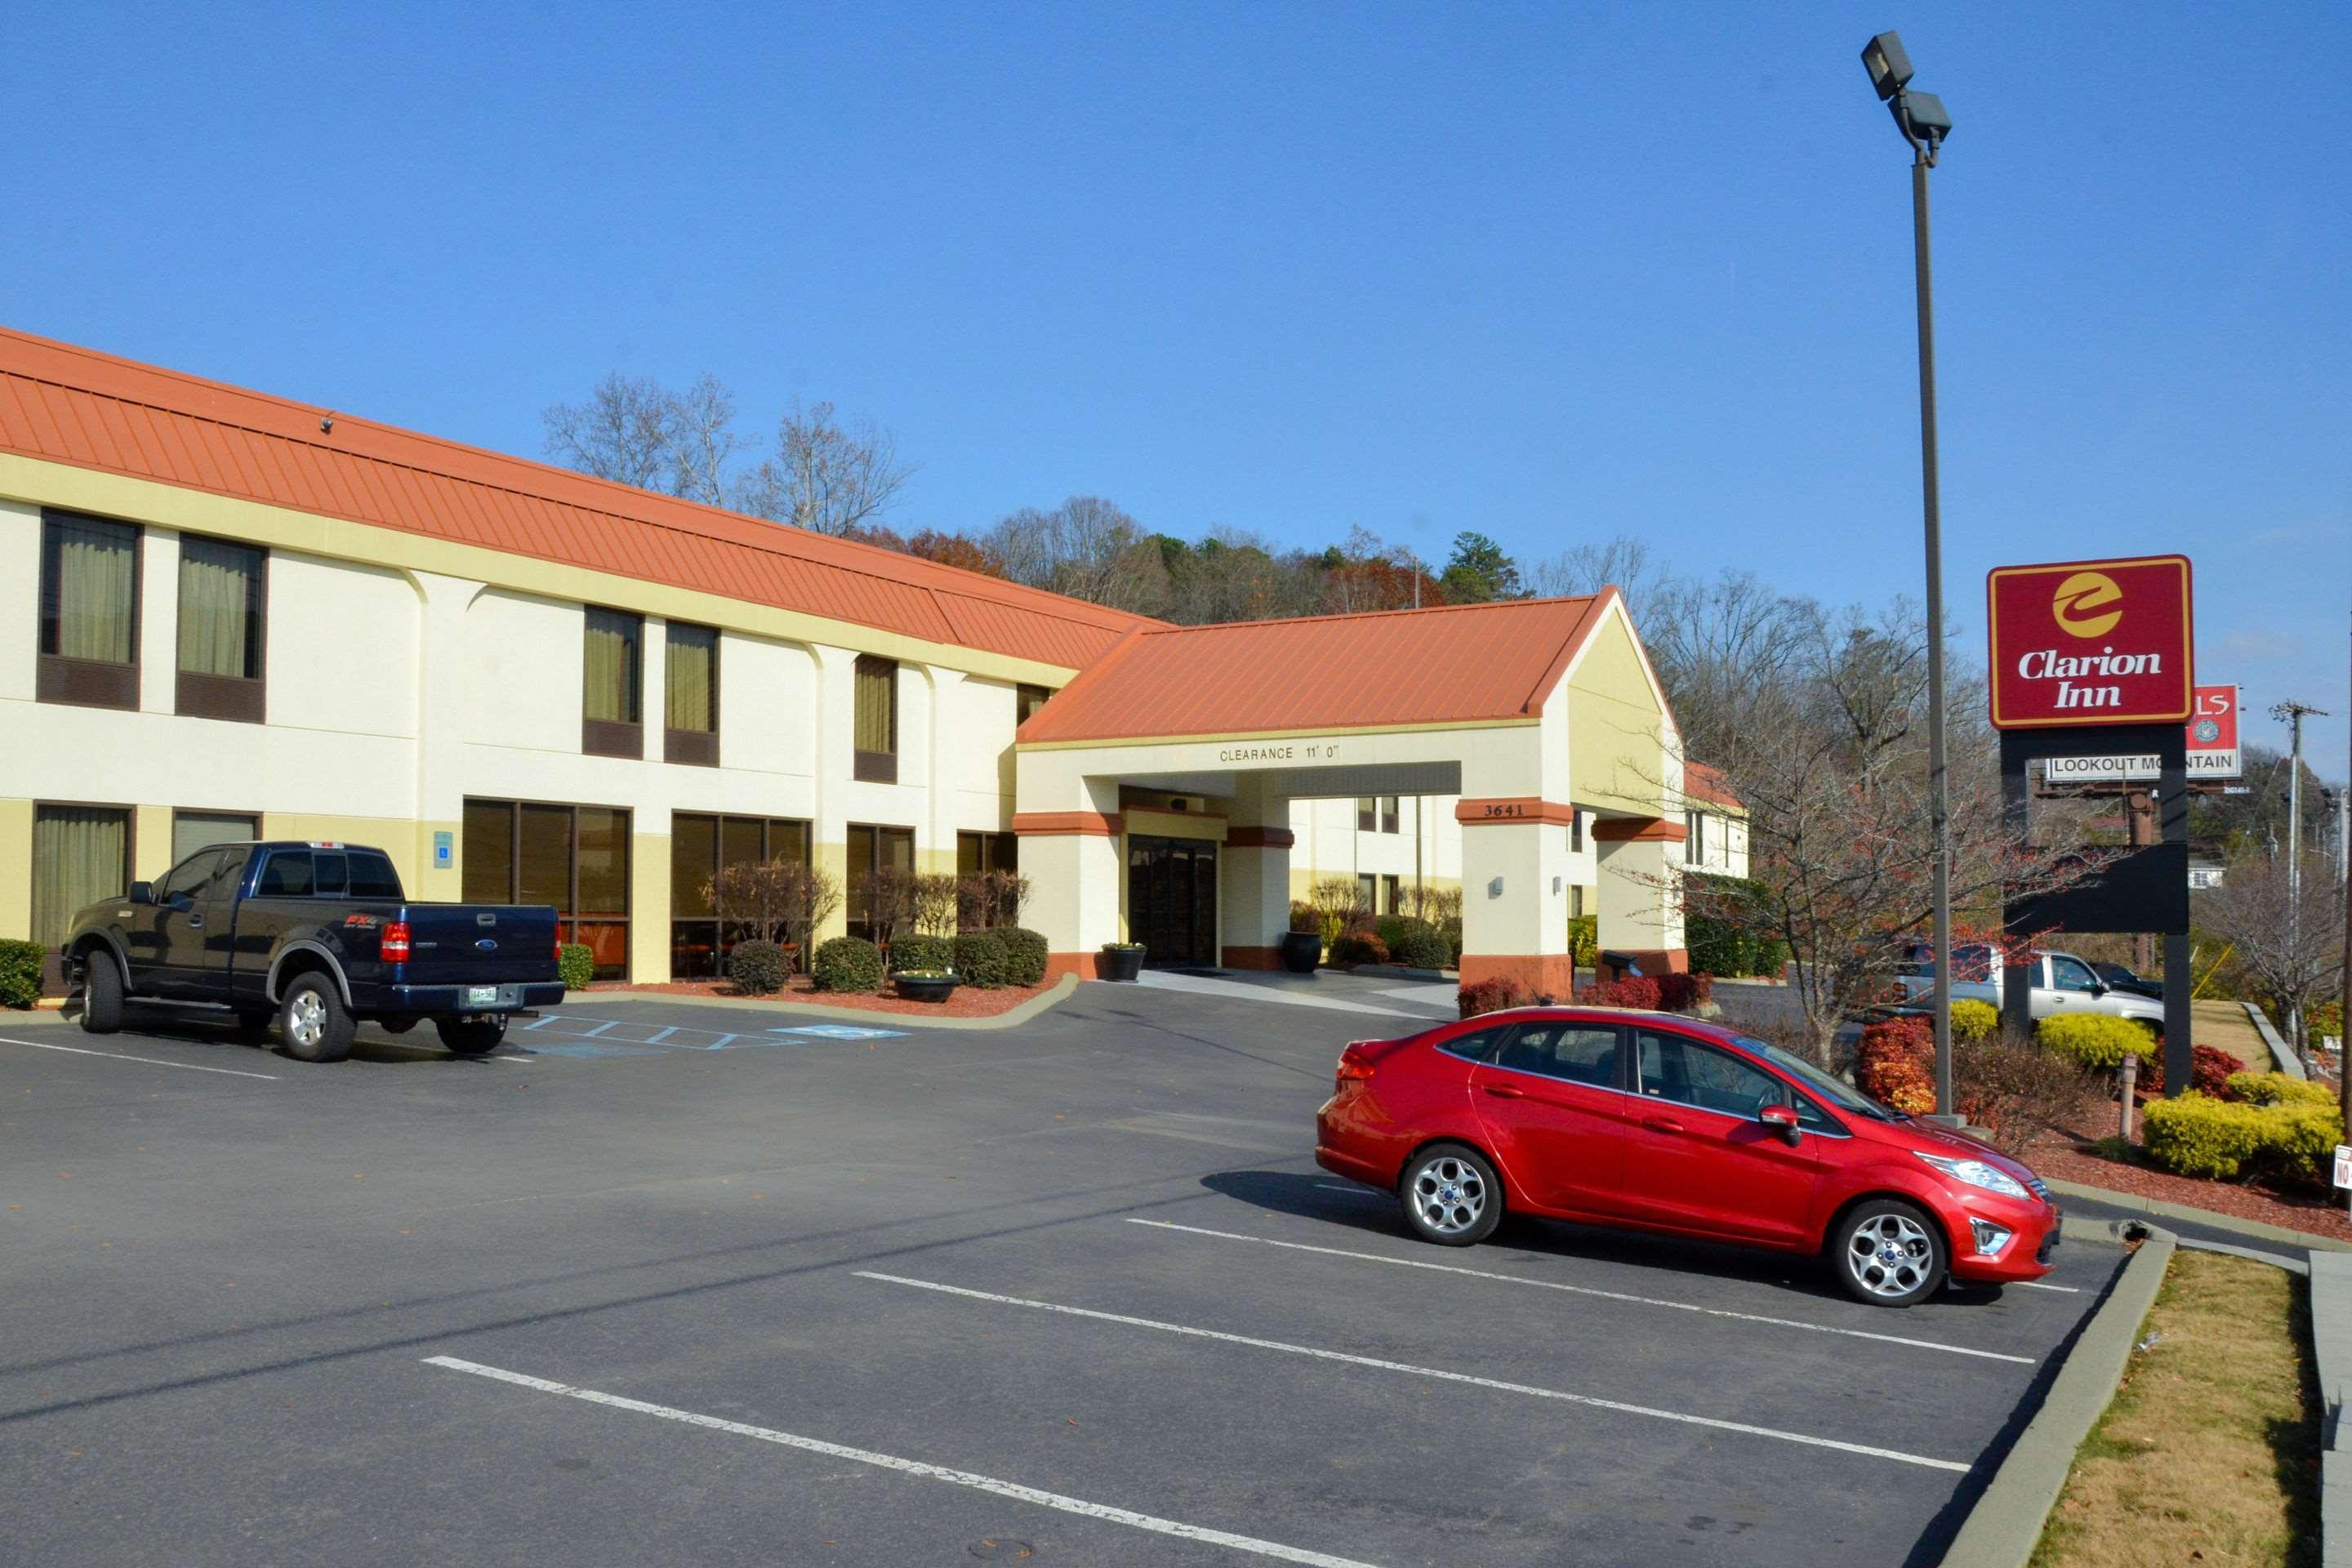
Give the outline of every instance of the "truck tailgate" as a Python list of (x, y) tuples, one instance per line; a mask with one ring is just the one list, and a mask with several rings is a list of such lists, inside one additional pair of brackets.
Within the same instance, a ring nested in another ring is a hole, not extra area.
[(541, 982), (557, 979), (555, 910), (546, 906), (515, 906), (415, 904), (407, 906), (404, 916), (411, 932), (411, 956), (400, 973), (407, 985)]

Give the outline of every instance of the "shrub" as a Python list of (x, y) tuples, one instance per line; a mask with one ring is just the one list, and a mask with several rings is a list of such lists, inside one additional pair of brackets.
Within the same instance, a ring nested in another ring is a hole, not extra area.
[(1761, 884), (1752, 880), (1709, 874), (1688, 874), (1685, 879), (1686, 913), (1685, 939), (1692, 967), (1716, 974), (1779, 976), (1785, 967), (1789, 952), (1772, 929), (1765, 913), (1765, 894)]
[(953, 970), (953, 942), (949, 939), (935, 935), (914, 933), (901, 935), (893, 942), (888, 954), (890, 971), (894, 973)]
[(1046, 939), (1038, 931), (1017, 926), (998, 927), (994, 933), (1004, 952), (1006, 983), (1011, 985), (1027, 987), (1041, 984), (1045, 980), (1050, 951)]
[(953, 942), (953, 967), (967, 984), (982, 989), (1000, 988), (1007, 984), (1011, 963), (1009, 951), (1000, 931), (992, 930), (962, 933)]
[(1857, 1086), (1868, 1096), (1895, 1109), (1915, 1115), (1930, 1114), (1936, 1110), (1932, 1026), (1925, 1017), (1905, 1016), (1871, 1024), (1864, 1029), (1860, 1042), (1856, 1073)]
[(1528, 1005), (1531, 998), (1527, 987), (1514, 976), (1504, 975), (1460, 987), (1457, 998), (1459, 1016), (1465, 1019), (1492, 1012)]
[(764, 940), (753, 939), (738, 942), (727, 956), (727, 971), (739, 991), (751, 995), (772, 994), (784, 989), (791, 970), (785, 955), (779, 945)]
[(0, 1007), (31, 1008), (38, 999), (42, 973), (47, 950), (41, 943), (18, 940), (0, 940)]
[(881, 952), (875, 943), (859, 938), (845, 936), (832, 939), (818, 946), (812, 967), (815, 986), (822, 991), (851, 993), (879, 991), (884, 978)]
[(1453, 963), (1453, 944), (1444, 935), (1423, 924), (1417, 929), (1406, 931), (1391, 949), (1392, 962), (1411, 968), (1442, 970)]
[[(2278, 1101), (2231, 1103), (2193, 1092), (2147, 1106), (2143, 1121), (2147, 1152), (2159, 1166), (2180, 1174), (2221, 1179), (2262, 1176), (2295, 1183), (2316, 1183), (2344, 1130), (2335, 1105), (2294, 1093)], [(2251, 1082), (2245, 1087), (2257, 1092), (2271, 1092), (2271, 1085)], [(2237, 1074), (2248, 1081), (2279, 1075)]]
[(2261, 1106), (2284, 1105), (2333, 1109), (2337, 1103), (2335, 1091), (2323, 1083), (2297, 1079), (2278, 1072), (2254, 1072), (2241, 1070), (2230, 1074), (2225, 1081), (2228, 1092), (2236, 1099)]
[(2154, 1052), (2155, 1032), (2138, 1022), (2111, 1016), (2076, 1013), (2053, 1015), (2038, 1022), (2035, 1038), (2042, 1047), (2070, 1058), (2081, 1067), (2098, 1069), (2118, 1069), (2126, 1054), (2138, 1054), (2144, 1060)]
[(1593, 967), (1597, 962), (1597, 915), (1571, 916), (1568, 921), (1568, 943), (1572, 963), (1579, 967)]
[(2000, 1013), (1992, 1005), (1977, 1000), (1962, 998), (1951, 1003), (1951, 1028), (1955, 1041), (1983, 1041), (1994, 1036), (2000, 1026)]
[(1660, 979), (1637, 975), (1615, 982), (1596, 982), (1577, 994), (1575, 999), (1580, 1005), (1655, 1011), (1661, 1007), (1663, 999)]
[[(2215, 1099), (2238, 1099), (2228, 1084), (2231, 1077), (2243, 1074), (2242, 1065), (2237, 1058), (2217, 1047), (2204, 1045), (2192, 1046), (2191, 1089)], [(2139, 1092), (2150, 1095), (2161, 1094), (2167, 1083), (2163, 1051), (2153, 1048), (2144, 1059), (2136, 1085)]]
[(1390, 954), (1386, 945), (1376, 932), (1360, 930), (1351, 930), (1342, 933), (1330, 946), (1330, 961), (1334, 965), (1383, 964), (1389, 962)]
[[(1996, 1147), (2011, 1155), (2019, 1154), (2043, 1129), (2064, 1129), (2078, 1123), (2095, 1086), (2093, 1076), (2066, 1058), (2041, 1049), (2028, 1041), (1994, 1037), (1955, 1041), (1953, 1066), (1955, 1093), (1959, 1110), (1972, 1126), (1983, 1129)], [(1927, 1096), (1933, 1109), (1932, 1063), (1923, 1058), (1919, 1064), (1927, 1076)], [(1927, 1058), (1932, 1057), (1932, 1039), (1927, 1042)]]
[(569, 990), (583, 990), (587, 988), (593, 977), (594, 963), (593, 947), (579, 943), (562, 943), (558, 948), (559, 976)]
[(1711, 1003), (1714, 975), (1702, 972), (1680, 973), (1670, 972), (1656, 977), (1660, 996), (1660, 1005), (1668, 1011), (1692, 1012)]
[(1311, 932), (1319, 934), (1321, 931), (1321, 918), (1313, 905), (1294, 899), (1289, 907), (1289, 931), (1303, 933)]

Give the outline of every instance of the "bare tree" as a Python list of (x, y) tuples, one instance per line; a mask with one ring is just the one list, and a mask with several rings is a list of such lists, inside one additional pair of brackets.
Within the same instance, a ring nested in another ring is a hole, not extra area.
[(939, 936), (953, 936), (959, 929), (961, 880), (954, 873), (923, 873), (915, 877), (912, 896), (914, 921), (918, 931)]
[(1525, 574), (1528, 585), (1537, 596), (1549, 597), (1591, 595), (1613, 584), (1631, 606), (1646, 606), (1654, 590), (1674, 579), (1654, 566), (1646, 542), (1621, 533), (1601, 544), (1579, 544), (1551, 558), (1533, 563)]
[(2298, 886), (2284, 853), (2274, 856), (2257, 852), (2241, 855), (2227, 866), (2221, 885), (2199, 895), (2200, 921), (2231, 944), (2231, 958), (2269, 993), (2267, 997), (2283, 1014), (2297, 1052), (2309, 1057), (2309, 1036), (2305, 1016), (2312, 1003), (2327, 1001), (2339, 984), (2344, 926), (2337, 892), (2324, 858), (2308, 857)]
[(733, 431), (737, 403), (731, 391), (706, 370), (685, 393), (669, 397), (667, 434), (672, 472), (671, 493), (712, 505), (724, 505), (728, 500), (731, 468), (738, 455), (750, 449), (751, 443)]
[(849, 426), (840, 421), (830, 401), (804, 406), (796, 403), (780, 418), (775, 454), (754, 467), (735, 486), (739, 509), (824, 534), (842, 535), (877, 521), (896, 501), (913, 470), (899, 461), (891, 434), (866, 421)]
[(1098, 497), (1073, 496), (1048, 512), (1027, 507), (1002, 518), (979, 542), (1002, 563), (1011, 580), (1138, 613), (1155, 614), (1166, 605), (1170, 576), (1158, 547), (1137, 521), (1111, 501)]
[(663, 489), (678, 469), (673, 439), (677, 401), (652, 378), (628, 377), (616, 370), (604, 376), (583, 403), (549, 405), (542, 412), (548, 457), (581, 472), (643, 489)]

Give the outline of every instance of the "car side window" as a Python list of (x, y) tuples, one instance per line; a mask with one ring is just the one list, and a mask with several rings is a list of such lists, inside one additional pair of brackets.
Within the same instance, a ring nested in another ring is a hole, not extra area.
[(1440, 1051), (1475, 1062), (1491, 1062), (1496, 1049), (1509, 1031), (1507, 1026), (1496, 1026), (1469, 1032), (1440, 1043), (1437, 1047)]
[(1786, 1103), (1784, 1089), (1778, 1079), (1731, 1053), (1680, 1036), (1646, 1030), (1640, 1032), (1640, 1089), (1643, 1095), (1745, 1118), (1754, 1118), (1764, 1105)]
[(257, 891), (261, 897), (303, 898), (311, 896), (313, 886), (312, 855), (307, 850), (286, 850), (273, 853), (264, 867)]
[(348, 896), (353, 899), (401, 899), (402, 890), (396, 873), (387, 858), (381, 854), (354, 850), (349, 857)]
[(166, 904), (173, 897), (180, 894), (194, 895), (212, 873), (222, 854), (218, 848), (206, 848), (194, 854), (171, 869), (153, 890), (157, 904)]
[(1496, 1060), (1496, 1066), (1608, 1089), (1616, 1088), (1620, 1032), (1616, 1026), (1560, 1023), (1525, 1024), (1517, 1030)]
[(345, 895), (348, 879), (348, 856), (342, 852), (319, 851), (313, 857), (313, 878), (311, 897), (340, 898)]
[(1794, 1098), (1800, 1126), (1806, 1130), (1837, 1135), (1845, 1135), (1846, 1129), (1810, 1097), (1801, 1092), (1794, 1092)]
[(2095, 977), (2086, 964), (2073, 958), (2054, 955), (2050, 959), (2053, 989), (2088, 993), (2096, 988)]
[(233, 890), (247, 864), (247, 852), (240, 848), (225, 848), (215, 851), (215, 862), (207, 870), (201, 885), (190, 889), (200, 902), (226, 896)]

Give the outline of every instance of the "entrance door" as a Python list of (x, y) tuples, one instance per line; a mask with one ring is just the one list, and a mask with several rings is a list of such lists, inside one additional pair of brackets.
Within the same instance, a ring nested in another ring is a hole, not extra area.
[(1214, 966), (1218, 962), (1216, 923), (1217, 907), (1216, 846), (1212, 842), (1132, 836), (1128, 839), (1129, 868), (1128, 909), (1130, 937), (1146, 947), (1146, 963), (1156, 965)]

